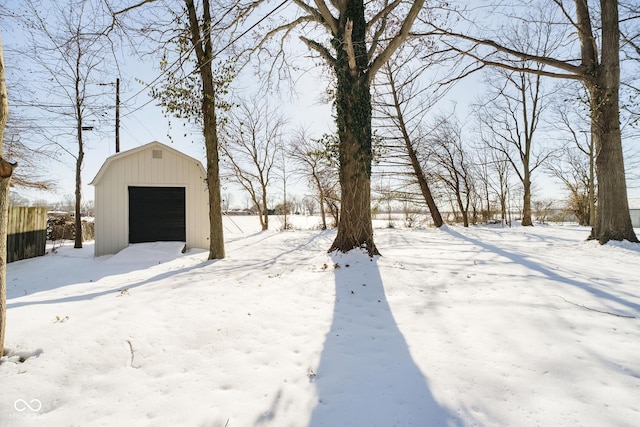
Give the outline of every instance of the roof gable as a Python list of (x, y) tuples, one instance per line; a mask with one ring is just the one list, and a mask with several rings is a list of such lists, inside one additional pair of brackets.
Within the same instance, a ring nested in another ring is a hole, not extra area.
[(107, 158), (89, 185), (97, 185), (97, 184), (113, 162), (118, 161), (124, 158), (132, 156), (147, 150), (160, 149), (168, 151), (176, 155), (190, 160), (196, 163), (199, 168), (204, 172), (204, 168), (200, 161), (179, 151), (172, 147), (157, 141), (153, 141), (149, 143), (126, 151), (124, 151), (113, 155)]

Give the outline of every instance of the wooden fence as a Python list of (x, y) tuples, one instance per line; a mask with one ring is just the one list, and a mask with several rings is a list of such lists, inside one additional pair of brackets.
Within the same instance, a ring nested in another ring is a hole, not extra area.
[(47, 232), (47, 217), (48, 209), (45, 207), (32, 207), (10, 206), (8, 213), (7, 258), (7, 262), (11, 262), (23, 259), (45, 255)]

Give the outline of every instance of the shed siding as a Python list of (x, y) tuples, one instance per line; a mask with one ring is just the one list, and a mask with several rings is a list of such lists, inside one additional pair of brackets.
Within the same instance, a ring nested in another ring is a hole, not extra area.
[(631, 209), (630, 212), (631, 219), (633, 227), (638, 228), (640, 228), (640, 209)]
[[(101, 170), (96, 178), (95, 187), (95, 252), (96, 256), (115, 253), (127, 246), (129, 233), (128, 226), (129, 209), (128, 202), (128, 186), (185, 187), (186, 221), (186, 243), (188, 248), (208, 248), (209, 227), (208, 214), (208, 202), (205, 171), (198, 161), (159, 143), (150, 143), (131, 153), (125, 152), (115, 156)], [(162, 150), (162, 159), (153, 158), (153, 150)]]

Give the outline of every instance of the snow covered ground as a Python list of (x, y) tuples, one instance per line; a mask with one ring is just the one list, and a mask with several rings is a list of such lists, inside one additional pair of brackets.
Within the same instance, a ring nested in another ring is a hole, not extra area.
[(384, 256), (373, 259), (359, 253), (332, 255), (325, 253), (336, 232), (308, 229), (317, 219), (300, 226), (303, 230), (258, 232), (257, 217), (226, 218), (227, 259), (207, 262), (204, 250), (182, 252), (176, 243), (136, 244), (116, 255), (94, 258), (91, 242), (79, 251), (67, 245), (44, 257), (12, 263), (8, 268), (8, 312), (6, 345), (11, 351), (0, 363), (0, 426), (291, 426), (640, 426), (640, 246), (624, 243), (602, 245), (584, 241), (590, 230), (576, 226), (486, 227), (431, 229), (376, 229), (376, 242)]

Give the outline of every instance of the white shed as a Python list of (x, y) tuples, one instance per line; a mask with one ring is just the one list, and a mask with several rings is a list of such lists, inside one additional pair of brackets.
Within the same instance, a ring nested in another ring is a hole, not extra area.
[(113, 155), (106, 160), (91, 183), (95, 188), (95, 256), (116, 253), (132, 243), (160, 241), (185, 241), (187, 248), (209, 248), (208, 194), (206, 184), (206, 173), (201, 162), (159, 142), (155, 141), (134, 149)]

